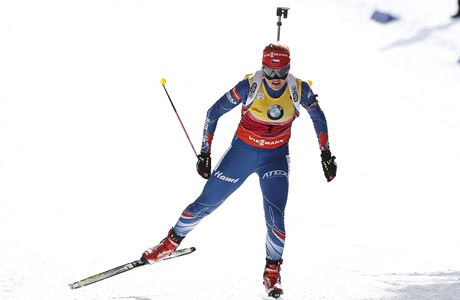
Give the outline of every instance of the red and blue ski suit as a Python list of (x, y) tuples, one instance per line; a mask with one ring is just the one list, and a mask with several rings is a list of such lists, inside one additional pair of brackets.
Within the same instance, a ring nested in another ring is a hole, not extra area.
[[(289, 171), (289, 152), (288, 143), (293, 120), (298, 116), (286, 84), (278, 91), (272, 90), (264, 80), (253, 102), (247, 105), (246, 101), (250, 92), (253, 76), (248, 76), (220, 98), (208, 111), (205, 122), (201, 152), (210, 154), (212, 139), (219, 117), (242, 103), (242, 117), (230, 147), (215, 167), (200, 196), (184, 210), (174, 228), (174, 232), (178, 235), (184, 237), (204, 218), (220, 206), (253, 172), (258, 174), (263, 197), (264, 210), (267, 229), (266, 244), (266, 258), (277, 261), (282, 258), (285, 239), (284, 214), (288, 193)], [(298, 89), (300, 97), (300, 105), (306, 109), (311, 118), (322, 150), (328, 150), (328, 135), (326, 119), (310, 86), (307, 82), (296, 79)]]

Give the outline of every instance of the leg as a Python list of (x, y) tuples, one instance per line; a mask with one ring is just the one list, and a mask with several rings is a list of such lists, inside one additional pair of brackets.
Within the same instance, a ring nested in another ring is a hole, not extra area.
[(211, 213), (221, 205), (245, 180), (254, 170), (257, 157), (253, 153), (244, 147), (233, 144), (216, 167), (210, 179), (208, 179), (200, 196), (184, 210), (178, 221), (174, 227), (174, 231), (178, 236), (185, 237), (190, 231), (194, 229), (203, 218)]
[(274, 298), (278, 298), (283, 294), (283, 290), (281, 286), (281, 277), (280, 275), (285, 238), (284, 217), (284, 212), (287, 200), (288, 190), (289, 164), (289, 158), (286, 151), (285, 155), (280, 155), (273, 157), (268, 157), (268, 163), (257, 171), (260, 179), (260, 183), (263, 195), (263, 200), (265, 217), (267, 229), (266, 244), (266, 263), (263, 275), (263, 281), (267, 294)]
[(261, 188), (262, 189), (264, 210), (267, 229), (266, 244), (266, 258), (272, 261), (277, 261), (281, 260), (284, 248), (285, 237), (284, 214), (288, 193), (289, 159), (287, 155), (276, 158), (257, 171), (259, 175)]
[(229, 195), (235, 191), (254, 170), (257, 156), (248, 152), (246, 148), (233, 144), (232, 145), (214, 171), (211, 177), (207, 182), (200, 196), (184, 210), (181, 216), (174, 227), (169, 232), (166, 238), (161, 241), (158, 245), (148, 249), (143, 254), (142, 258), (151, 263), (161, 260), (168, 256), (175, 251), (183, 239), (203, 218), (211, 213), (221, 205)]

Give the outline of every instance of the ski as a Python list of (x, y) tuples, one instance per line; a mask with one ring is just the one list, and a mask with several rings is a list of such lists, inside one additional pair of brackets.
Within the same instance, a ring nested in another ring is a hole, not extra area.
[[(145, 265), (149, 265), (148, 261), (142, 258), (139, 259), (103, 272), (94, 275), (84, 279), (80, 280), (68, 285), (71, 289), (75, 289), (80, 288), (111, 277), (125, 272)], [(177, 250), (170, 255), (159, 262), (170, 259), (175, 258), (193, 253), (196, 249), (194, 246), (189, 248), (185, 248)]]

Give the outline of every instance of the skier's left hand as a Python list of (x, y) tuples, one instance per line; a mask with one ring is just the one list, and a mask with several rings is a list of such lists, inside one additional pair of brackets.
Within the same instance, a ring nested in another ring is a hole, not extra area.
[(336, 157), (331, 155), (331, 152), (328, 150), (321, 152), (322, 163), (322, 167), (324, 172), (324, 174), (328, 182), (332, 181), (336, 176), (337, 166), (336, 162), (335, 161)]

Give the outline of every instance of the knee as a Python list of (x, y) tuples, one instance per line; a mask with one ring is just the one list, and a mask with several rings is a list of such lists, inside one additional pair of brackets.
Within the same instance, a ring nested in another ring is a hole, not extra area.
[(210, 199), (208, 199), (202, 196), (200, 196), (192, 203), (186, 208), (186, 211), (190, 214), (196, 217), (203, 217), (208, 215), (214, 211), (223, 201), (210, 201)]
[(205, 215), (208, 215), (206, 206), (203, 205), (196, 201), (187, 206), (187, 207), (184, 212), (190, 215), (190, 217), (197, 217)]

